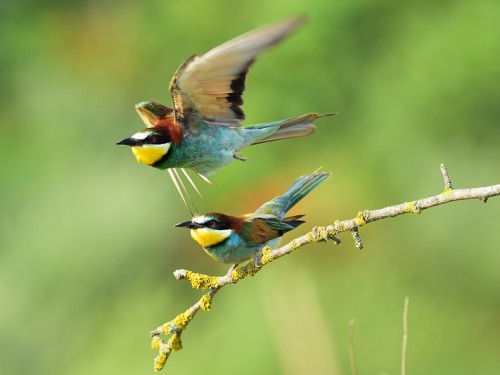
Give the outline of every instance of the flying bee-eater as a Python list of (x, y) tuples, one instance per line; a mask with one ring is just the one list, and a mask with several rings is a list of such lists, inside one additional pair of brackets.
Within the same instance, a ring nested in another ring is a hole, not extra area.
[(142, 102), (136, 105), (136, 110), (147, 127), (116, 144), (130, 146), (138, 162), (161, 169), (167, 169), (179, 193), (186, 204), (186, 199), (189, 195), (180, 177), (179, 170), (183, 173), (195, 190), (200, 193), (185, 169), (191, 169), (209, 183), (208, 176), (234, 159), (245, 160), (239, 153), (245, 146), (283, 139), (306, 136), (315, 131), (314, 121), (321, 117), (332, 115), (311, 113), (273, 122), (248, 126), (241, 126), (245, 116), (242, 107), (246, 76), (251, 65), (259, 55), (279, 42), (305, 22), (304, 18), (300, 17), (265, 26), (251, 31), (210, 50), (202, 55), (195, 55), (187, 59), (177, 70), (170, 83), (170, 89), (173, 105), (173, 109), (155, 101)]
[(285, 217), (286, 213), (303, 198), (322, 182), (330, 177), (331, 173), (314, 173), (310, 175), (299, 177), (283, 195), (276, 197), (259, 208), (255, 212), (239, 216), (233, 216), (215, 212), (194, 216), (191, 220), (177, 224), (176, 227), (185, 227), (191, 229), (191, 237), (202, 246), (205, 252), (219, 262), (237, 265), (247, 261), (260, 254), (263, 248), (267, 245), (274, 249), (279, 243), (280, 237), (287, 232), (304, 223), (301, 219), (303, 215)]

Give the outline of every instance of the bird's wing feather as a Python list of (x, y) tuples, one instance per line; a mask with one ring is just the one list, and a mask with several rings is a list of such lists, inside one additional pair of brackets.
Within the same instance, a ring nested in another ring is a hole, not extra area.
[(177, 71), (170, 84), (170, 89), (174, 106), (176, 121), (186, 127), (195, 125), (196, 121), (191, 120), (193, 116), (198, 116), (209, 122), (215, 122), (233, 127), (238, 126), (245, 116), (241, 106), (243, 102), (242, 96), (245, 89), (245, 79), (249, 68), (258, 55), (274, 45), (303, 23), (304, 19), (300, 17), (256, 29), (229, 41), (211, 50), (200, 56), (193, 56), (184, 62)]
[[(241, 233), (241, 235), (247, 243), (262, 243), (281, 236), (285, 233), (293, 229), (297, 226), (299, 221), (297, 220), (300, 216), (279, 220), (275, 215), (262, 215), (251, 214), (245, 215)], [(292, 221), (288, 221), (288, 219), (292, 219)]]
[(261, 243), (266, 242), (280, 235), (278, 230), (272, 228), (268, 223), (273, 220), (277, 220), (277, 218), (254, 217), (249, 220), (244, 222), (242, 229), (241, 235), (247, 243)]

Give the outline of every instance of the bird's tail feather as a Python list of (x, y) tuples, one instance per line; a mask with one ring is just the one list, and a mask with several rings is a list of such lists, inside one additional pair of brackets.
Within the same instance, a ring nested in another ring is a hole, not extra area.
[(283, 196), (287, 198), (286, 200), (286, 204), (284, 208), (284, 212), (288, 211), (322, 182), (330, 177), (332, 175), (329, 173), (314, 173), (310, 175), (303, 176), (296, 180), (290, 188)]
[(304, 223), (306, 222), (303, 220), (299, 220), (305, 215), (294, 215), (296, 216), (286, 217), (282, 220), (294, 228), (295, 228)]
[(311, 113), (287, 119), (280, 122), (279, 128), (276, 132), (269, 136), (263, 139), (255, 141), (253, 144), (257, 144), (289, 138), (293, 138), (306, 136), (312, 133), (316, 130), (316, 126), (314, 125), (314, 121), (319, 118), (330, 116), (333, 116), (337, 113), (320, 114), (314, 113)]
[(286, 193), (273, 199), (262, 206), (255, 212), (259, 213), (272, 214), (278, 217), (282, 218), (286, 213), (288, 211), (322, 182), (330, 177), (332, 173), (314, 173), (309, 175), (303, 176), (296, 180)]

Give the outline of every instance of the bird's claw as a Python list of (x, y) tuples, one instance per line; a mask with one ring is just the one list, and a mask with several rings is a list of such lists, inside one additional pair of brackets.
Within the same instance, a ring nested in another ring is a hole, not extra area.
[(235, 152), (234, 154), (233, 152), (233, 158), (237, 160), (243, 161), (247, 161), (249, 159), (245, 157), (240, 155), (239, 154)]

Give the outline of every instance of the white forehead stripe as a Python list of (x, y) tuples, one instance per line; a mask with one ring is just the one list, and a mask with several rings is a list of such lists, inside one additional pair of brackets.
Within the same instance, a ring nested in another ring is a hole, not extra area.
[(215, 219), (214, 218), (209, 216), (204, 215), (200, 215), (192, 218), (192, 221), (198, 224), (204, 224), (211, 220)]
[(145, 132), (138, 132), (131, 136), (131, 138), (138, 140), (143, 140), (147, 138), (147, 136), (151, 133)]

